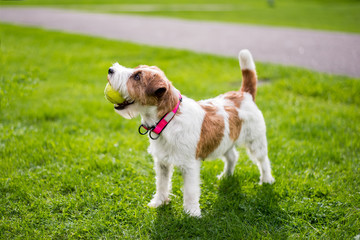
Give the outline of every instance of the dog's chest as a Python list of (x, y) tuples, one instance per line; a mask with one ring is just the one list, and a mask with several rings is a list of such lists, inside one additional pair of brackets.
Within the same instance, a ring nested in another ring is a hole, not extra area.
[(195, 150), (190, 147), (186, 145), (180, 140), (174, 136), (167, 139), (165, 139), (161, 137), (157, 140), (150, 140), (150, 145), (148, 150), (150, 154), (154, 156), (158, 161), (166, 162), (171, 164), (178, 165), (185, 159), (193, 159)]
[(162, 133), (160, 137), (156, 140), (149, 139), (150, 143), (149, 150), (148, 148), (149, 153), (159, 160), (168, 162), (169, 163), (177, 165), (186, 160), (195, 159), (196, 149), (201, 129), (201, 124), (194, 124), (194, 122), (199, 122), (203, 119), (197, 120), (196, 118), (191, 121), (184, 121), (177, 119), (170, 123)]

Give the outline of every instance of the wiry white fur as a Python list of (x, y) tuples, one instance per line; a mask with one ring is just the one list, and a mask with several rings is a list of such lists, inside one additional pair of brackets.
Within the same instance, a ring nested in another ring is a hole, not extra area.
[[(173, 166), (177, 166), (181, 171), (184, 179), (184, 209), (192, 216), (200, 216), (201, 214), (199, 203), (200, 193), (200, 170), (201, 160), (196, 158), (196, 150), (200, 137), (202, 124), (205, 116), (205, 112), (198, 102), (184, 96), (180, 108), (181, 114), (177, 114), (164, 130), (161, 135), (157, 140), (150, 139), (150, 145), (147, 151), (154, 157), (156, 176), (156, 192), (149, 204), (153, 208), (169, 202), (169, 196), (171, 189), (171, 179)], [(243, 122), (239, 138), (235, 143), (230, 139), (229, 118), (227, 113), (224, 108), (224, 104), (233, 104), (222, 95), (212, 99), (201, 101), (202, 104), (213, 104), (219, 109), (218, 114), (223, 116), (225, 123), (224, 136), (220, 144), (207, 158), (212, 159), (222, 157), (225, 163), (224, 171), (219, 175), (219, 179), (224, 176), (233, 174), (238, 157), (238, 153), (235, 147), (241, 145), (245, 146), (251, 159), (258, 165), (260, 172), (260, 184), (265, 183), (273, 183), (274, 179), (271, 174), (270, 162), (267, 156), (267, 152), (266, 129), (264, 119), (262, 114), (254, 102), (250, 94), (244, 92), (244, 97), (238, 110), (240, 118)], [(119, 114), (127, 116), (135, 116), (139, 113), (142, 119), (142, 123), (149, 126), (155, 124), (158, 120), (156, 107), (152, 106), (141, 106), (134, 104), (129, 106), (130, 110), (117, 111)], [(118, 87), (119, 91), (126, 96), (127, 92), (126, 85), (126, 77), (134, 70), (125, 68), (117, 64), (112, 67), (116, 70), (116, 75), (110, 78), (111, 83)], [(239, 59), (241, 67), (248, 69), (256, 69), (249, 50), (239, 52)], [(171, 91), (177, 91), (174, 87)]]
[(242, 70), (248, 69), (249, 70), (255, 70), (255, 64), (253, 60), (252, 56), (249, 50), (245, 49), (239, 52), (239, 60), (240, 66)]

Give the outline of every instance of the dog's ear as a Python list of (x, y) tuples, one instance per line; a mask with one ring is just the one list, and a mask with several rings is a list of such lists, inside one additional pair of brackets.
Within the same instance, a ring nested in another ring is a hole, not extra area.
[(146, 89), (146, 94), (149, 96), (153, 97), (160, 98), (164, 95), (168, 88), (166, 81), (163, 80), (161, 76), (157, 75), (156, 75), (154, 79), (149, 83)]
[(158, 98), (161, 98), (165, 93), (167, 89), (165, 87), (161, 87), (159, 88), (154, 92), (154, 96)]

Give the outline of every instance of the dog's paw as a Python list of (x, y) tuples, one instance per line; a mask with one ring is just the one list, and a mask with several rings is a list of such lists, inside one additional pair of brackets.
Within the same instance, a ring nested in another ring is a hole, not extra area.
[(225, 174), (223, 171), (221, 174), (217, 175), (218, 180), (220, 180), (224, 178)]
[(259, 184), (262, 185), (264, 183), (269, 184), (273, 184), (275, 182), (275, 178), (274, 180), (273, 176), (270, 175), (265, 177), (260, 178), (260, 180)]
[(171, 199), (167, 198), (164, 200), (159, 199), (155, 197), (148, 203), (148, 206), (152, 208), (156, 208), (162, 206), (162, 205), (166, 205), (171, 201), (169, 200)]
[(233, 173), (225, 172), (225, 171), (221, 173), (222, 174), (217, 175), (218, 180), (221, 180), (226, 178), (229, 177), (233, 176)]
[(197, 206), (193, 205), (189, 206), (184, 206), (184, 208), (185, 212), (191, 216), (192, 217), (196, 217), (201, 218), (201, 211), (199, 205), (198, 207), (198, 203)]

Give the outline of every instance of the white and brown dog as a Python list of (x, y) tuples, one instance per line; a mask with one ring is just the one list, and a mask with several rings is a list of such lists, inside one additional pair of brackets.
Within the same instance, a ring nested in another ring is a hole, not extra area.
[(232, 175), (238, 158), (236, 146), (243, 145), (247, 148), (247, 152), (250, 157), (257, 165), (260, 171), (260, 183), (273, 183), (274, 179), (272, 175), (267, 149), (266, 129), (263, 115), (254, 102), (255, 98), (257, 79), (254, 62), (249, 50), (242, 50), (239, 54), (239, 60), (243, 78), (241, 89), (237, 91), (232, 91), (208, 100), (196, 101), (185, 96), (181, 96), (179, 91), (175, 88), (158, 67), (141, 65), (133, 69), (124, 67), (116, 63), (108, 70), (108, 80), (111, 86), (120, 93), (126, 99), (123, 103), (115, 105), (116, 112), (127, 119), (141, 115), (141, 124), (139, 130), (141, 134), (149, 134), (150, 144), (148, 151), (154, 158), (156, 174), (156, 192), (149, 204), (150, 207), (156, 207), (169, 202), (169, 196), (171, 189), (171, 179), (174, 166), (178, 166), (183, 175), (184, 183), (184, 210), (192, 216), (201, 216), (199, 203), (200, 193), (200, 170), (201, 160), (223, 158), (225, 165), (224, 169), (219, 178), (225, 175)]

